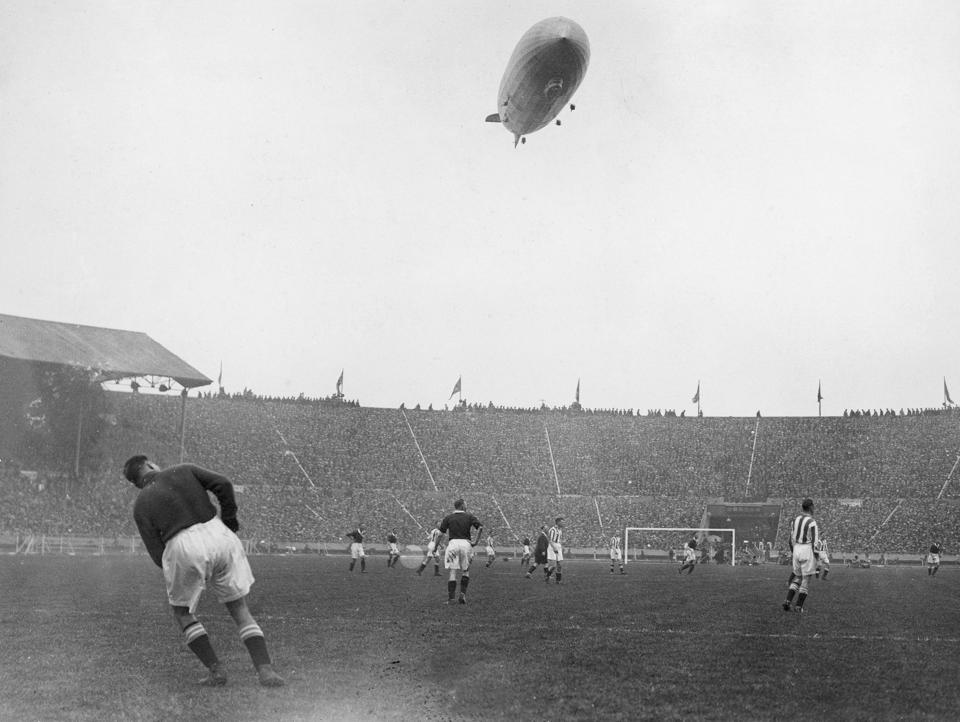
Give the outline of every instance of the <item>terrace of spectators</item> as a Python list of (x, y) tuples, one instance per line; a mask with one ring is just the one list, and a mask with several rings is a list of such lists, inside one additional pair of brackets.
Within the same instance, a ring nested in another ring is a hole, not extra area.
[[(956, 485), (947, 484), (946, 499), (936, 499), (960, 453), (955, 414), (853, 415), (819, 418), (726, 418), (470, 408), (453, 411), (365, 408), (352, 404), (205, 397), (186, 400), (186, 460), (224, 472), (238, 485), (243, 533), (251, 538), (336, 542), (356, 521), (363, 520), (376, 541), (394, 528), (406, 543), (418, 543), (427, 527), (459, 496), (495, 530), (500, 544), (512, 544), (558, 514), (565, 515), (570, 543), (587, 547), (625, 526), (699, 526), (710, 501), (784, 500), (779, 534), (804, 495), (818, 499), (817, 513), (835, 548), (917, 552), (936, 537), (955, 550), (960, 544)], [(165, 464), (178, 461), (180, 399), (160, 395), (111, 393), (110, 426), (101, 441), (104, 467), (78, 481), (52, 473), (42, 458), (20, 459), (1, 473), (0, 532), (134, 535), (129, 515), (135, 490), (119, 477), (119, 464), (132, 453), (143, 451)], [(20, 475), (21, 468), (39, 472), (37, 478)]]

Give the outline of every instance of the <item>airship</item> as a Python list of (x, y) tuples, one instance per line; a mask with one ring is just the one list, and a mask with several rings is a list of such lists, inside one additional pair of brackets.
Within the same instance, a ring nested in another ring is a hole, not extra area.
[(487, 116), (486, 122), (500, 122), (514, 137), (514, 146), (526, 140), (525, 136), (547, 126), (568, 103), (579, 86), (586, 72), (590, 54), (589, 41), (583, 29), (575, 21), (562, 17), (553, 17), (542, 20), (531, 27), (521, 38), (511, 56), (500, 84), (498, 96), (498, 112)]

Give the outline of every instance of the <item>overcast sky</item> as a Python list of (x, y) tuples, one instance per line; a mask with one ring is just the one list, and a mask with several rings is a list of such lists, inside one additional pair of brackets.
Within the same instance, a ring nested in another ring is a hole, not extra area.
[[(222, 360), (224, 387), (280, 395), (330, 395), (343, 368), (345, 395), (366, 406), (443, 405), (460, 374), (466, 400), (525, 407), (570, 404), (579, 378), (584, 406), (696, 411), (691, 399), (700, 381), (705, 415), (817, 415), (817, 383), (822, 381), (824, 415), (854, 408), (937, 406), (944, 378), (960, 401), (960, 132), (960, 2), (835, 2), (326, 2), (101, 2), (0, 0), (0, 313), (144, 332), (215, 380)], [(571, 111), (515, 149), (509, 132), (483, 119), (495, 110), (499, 82), (515, 43), (532, 24), (554, 14), (574, 18), (589, 36), (592, 59)]]

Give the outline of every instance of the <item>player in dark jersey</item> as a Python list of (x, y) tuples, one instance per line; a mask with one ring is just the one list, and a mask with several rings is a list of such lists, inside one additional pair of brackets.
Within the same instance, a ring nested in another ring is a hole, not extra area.
[[(466, 604), (466, 591), (469, 584), (469, 566), (473, 554), (472, 550), (480, 540), (484, 528), (475, 516), (467, 512), (462, 498), (454, 502), (455, 511), (443, 519), (439, 528), (441, 532), (448, 534), (449, 540), (444, 556), (445, 568), (449, 570), (448, 589), (448, 604), (452, 604), (455, 597), (458, 571), (460, 575), (460, 592), (458, 600), (460, 604)], [(474, 528), (478, 530), (476, 540), (471, 541), (471, 533)]]
[(531, 578), (533, 573), (539, 565), (543, 565), (545, 574), (547, 573), (547, 551), (549, 546), (549, 542), (546, 531), (545, 525), (541, 525), (535, 546), (533, 564), (526, 573), (525, 578)]
[(357, 560), (359, 557), (361, 568), (361, 573), (365, 573), (365, 562), (366, 554), (363, 547), (364, 529), (361, 523), (357, 527), (346, 535), (352, 540), (350, 546), (351, 560), (349, 570), (353, 571)]
[[(187, 645), (208, 669), (210, 674), (200, 683), (207, 686), (220, 686), (226, 684), (227, 679), (205, 629), (194, 615), (202, 593), (208, 584), (236, 623), (240, 638), (250, 654), (261, 684), (265, 686), (281, 686), (285, 682), (273, 669), (263, 633), (248, 609), (246, 597), (254, 580), (240, 540), (235, 533), (239, 528), (232, 484), (224, 476), (190, 464), (180, 464), (162, 470), (144, 455), (130, 457), (123, 467), (123, 475), (140, 490), (133, 507), (134, 518), (144, 544), (153, 562), (163, 569), (169, 604)], [(212, 492), (220, 504), (221, 516), (218, 516), (206, 492)]]
[(930, 546), (927, 558), (928, 576), (932, 576), (936, 574), (939, 569), (940, 565), (942, 550), (942, 543), (934, 543)]

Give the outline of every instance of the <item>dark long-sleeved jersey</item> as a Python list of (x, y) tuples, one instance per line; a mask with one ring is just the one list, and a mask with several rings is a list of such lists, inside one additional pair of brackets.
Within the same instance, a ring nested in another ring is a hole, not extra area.
[(162, 557), (166, 544), (179, 532), (195, 524), (207, 522), (217, 514), (215, 508), (206, 493), (211, 491), (220, 503), (221, 519), (227, 527), (234, 531), (239, 529), (236, 517), (237, 509), (232, 485), (226, 477), (191, 464), (180, 464), (160, 470), (147, 472), (145, 477), (146, 485), (140, 490), (133, 508), (134, 519), (147, 550), (156, 565), (162, 567)]
[(479, 529), (482, 528), (480, 521), (473, 515), (463, 510), (456, 510), (451, 514), (444, 518), (439, 528), (441, 532), (448, 534), (451, 540), (458, 539), (471, 540), (471, 529), (475, 528)]

